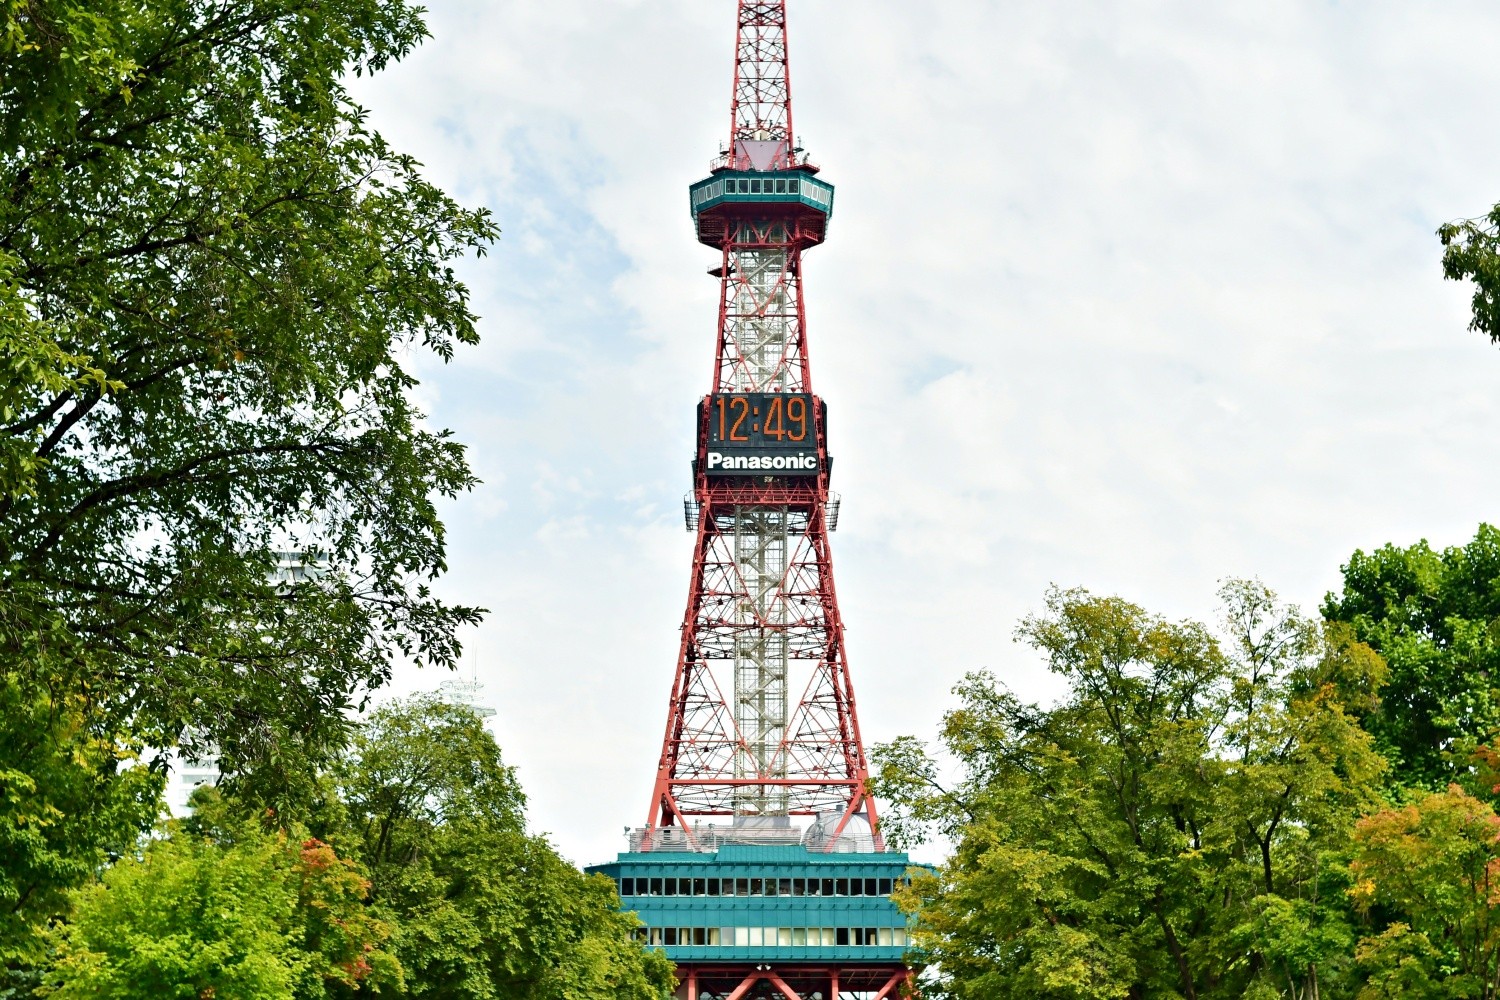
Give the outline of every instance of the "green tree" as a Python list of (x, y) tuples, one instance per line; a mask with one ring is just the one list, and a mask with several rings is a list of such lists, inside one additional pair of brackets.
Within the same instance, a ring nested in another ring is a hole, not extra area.
[(1361, 820), (1354, 835), (1359, 849), (1351, 867), (1357, 880), (1349, 892), (1364, 913), (1379, 908), (1391, 923), (1383, 932), (1362, 940), (1358, 959), (1369, 975), (1360, 1000), (1390, 997), (1492, 1000), (1500, 995), (1500, 818), (1490, 806), (1453, 785), (1446, 792), (1431, 793), (1406, 806), (1379, 811)]
[[(201, 1000), (319, 1000), (402, 986), (400, 964), (382, 947), (390, 928), (370, 914), (364, 902), (368, 884), (353, 864), (316, 839), (262, 830), (258, 823), (241, 821), (201, 834), (202, 827), (179, 827), (167, 838), (150, 843), (142, 858), (124, 858), (106, 872), (101, 883), (80, 892), (73, 918), (57, 930), (58, 958), (47, 978), (48, 995), (58, 1000)], [(211, 796), (199, 800), (201, 806), (214, 806)]]
[[(497, 233), (485, 211), (466, 211), (422, 178), (418, 164), (373, 133), (342, 82), (405, 56), (425, 35), (421, 8), (392, 0), (0, 0), (0, 687), (24, 712), (68, 719), (35, 731), (57, 740), (49, 749), (2, 744), (4, 803), (104, 771), (90, 759), (64, 782), (51, 767), (75, 746), (151, 745), (217, 755), (233, 783), (285, 808), (307, 792), (305, 778), (347, 739), (346, 711), (386, 679), (396, 659), (452, 663), (456, 630), (479, 612), (436, 601), (425, 581), (444, 567), (444, 534), (432, 500), (474, 483), (460, 446), (443, 431), (428, 429), (411, 403), (413, 350), (445, 358), (476, 337), (467, 291), (452, 269), (455, 257), (482, 249)], [(37, 866), (33, 852), (0, 851), (0, 912), (15, 905), (13, 886), (35, 885), (28, 906), (87, 876), (90, 859), (137, 822), (109, 809), (134, 791), (56, 799), (48, 808), (96, 811), (47, 821), (77, 838), (62, 863)], [(278, 550), (312, 553), (327, 571), (293, 586), (272, 582)], [(24, 948), (11, 921), (0, 924), (0, 955)]]
[(1471, 305), (1470, 329), (1483, 334), (1500, 344), (1500, 203), (1485, 216), (1446, 224), (1439, 228), (1438, 235), (1444, 248), (1442, 263), (1445, 279), (1458, 281), (1471, 280), (1475, 285)]
[(891, 803), (886, 829), (897, 843), (912, 844), (934, 829), (954, 843), (954, 854), (936, 873), (918, 876), (897, 900), (917, 918), (916, 941), (939, 970), (926, 995), (968, 999), (1325, 996), (1348, 964), (1354, 936), (1341, 856), (1357, 816), (1373, 803), (1382, 765), (1348, 708), (1372, 702), (1384, 671), (1380, 659), (1337, 627), (1323, 627), (1282, 606), (1258, 583), (1232, 583), (1225, 587), (1226, 636), (1222, 643), (1200, 624), (1168, 622), (1122, 600), (1054, 590), (1045, 615), (1027, 619), (1018, 631), (1068, 683), (1068, 693), (1051, 709), (1023, 703), (987, 674), (972, 675), (957, 689), (960, 705), (946, 715), (941, 741), (959, 776), (951, 788), (940, 781), (938, 764), (919, 741), (908, 737), (876, 749), (877, 791)]
[(672, 966), (659, 951), (645, 949), (630, 938), (636, 919), (620, 910), (613, 884), (603, 876), (586, 876), (559, 856), (546, 840), (524, 829), (524, 796), (492, 737), (471, 710), (423, 697), (382, 708), (364, 725), (337, 776), (347, 825), (373, 878), (373, 898), (397, 927), (392, 943), (405, 968), (409, 995), (450, 1000), (547, 1000), (589, 997), (659, 1000), (673, 988)]
[[(430, 497), (466, 489), (473, 481), (458, 444), (424, 426), (410, 402), (409, 347), (450, 356), (456, 342), (474, 342), (474, 317), (450, 262), (496, 235), (485, 213), (465, 211), (422, 179), (417, 164), (370, 131), (341, 81), (403, 57), (425, 35), (420, 9), (396, 0), (174, 0), (144, 5), (116, 0), (11, 0), (5, 4), (0, 112), (0, 353), (28, 374), (3, 397), (6, 495), (0, 497), (0, 588), (18, 609), (59, 614), (99, 659), (88, 678), (115, 687), (111, 704), (151, 741), (211, 743), (231, 769), (292, 772), (305, 754), (343, 742), (342, 708), (386, 676), (395, 657), (451, 662), (455, 629), (476, 613), (439, 604), (419, 581), (443, 567), (443, 532)], [(316, 551), (330, 571), (293, 588), (272, 583), (277, 551)]]
[[(25, 684), (13, 673), (0, 673), (0, 859), (0, 970), (21, 968), (40, 959), (41, 933), (49, 919), (67, 908), (65, 888), (84, 883), (101, 870), (110, 855), (128, 853), (141, 833), (155, 824), (162, 778), (139, 763), (140, 748), (127, 733), (102, 731), (91, 724), (92, 706), (67, 684)], [(34, 669), (44, 674), (49, 650), (34, 647), (29, 651)]]
[(1379, 651), (1389, 664), (1389, 679), (1378, 707), (1363, 716), (1363, 722), (1392, 766), (1393, 780), (1434, 791), (1468, 778), (1470, 751), (1500, 733), (1500, 530), (1483, 523), (1470, 543), (1435, 552), (1424, 540), (1404, 548), (1389, 544), (1369, 553), (1356, 551), (1343, 568), (1343, 589), (1324, 598), (1323, 613), (1328, 619), (1349, 623), (1358, 639)]

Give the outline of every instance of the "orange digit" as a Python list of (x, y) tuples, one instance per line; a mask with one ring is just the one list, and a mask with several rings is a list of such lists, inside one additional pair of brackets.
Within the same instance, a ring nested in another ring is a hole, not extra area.
[(762, 434), (767, 437), (775, 437), (778, 441), (783, 440), (786, 436), (782, 418), (783, 414), (782, 400), (781, 396), (773, 396), (769, 402), (765, 419), (762, 425)]
[(748, 441), (748, 435), (740, 434), (740, 428), (746, 419), (750, 409), (749, 401), (746, 397), (738, 396), (731, 399), (730, 405), (731, 409), (738, 408), (739, 414), (732, 425), (727, 440), (739, 442)]
[(788, 432), (787, 436), (793, 441), (798, 442), (804, 441), (807, 436), (806, 402), (804, 398), (799, 396), (792, 396), (786, 400), (786, 419), (799, 427), (795, 432)]

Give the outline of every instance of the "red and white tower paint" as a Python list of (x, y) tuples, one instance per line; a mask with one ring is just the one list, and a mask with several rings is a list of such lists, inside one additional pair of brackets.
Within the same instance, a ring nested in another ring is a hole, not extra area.
[(689, 529), (696, 532), (691, 578), (660, 758), (645, 828), (635, 834), (635, 849), (711, 850), (713, 841), (800, 842), (815, 850), (883, 850), (874, 803), (865, 788), (868, 775), (833, 574), (828, 534), (836, 527), (838, 499), (831, 493), (827, 409), (814, 390), (803, 279), (803, 254), (825, 240), (834, 192), (804, 155), (793, 130), (785, 0), (739, 0), (729, 140), (706, 179), (690, 190), (699, 241), (719, 251), (720, 307), (712, 377), (699, 411), (693, 490), (685, 502)]

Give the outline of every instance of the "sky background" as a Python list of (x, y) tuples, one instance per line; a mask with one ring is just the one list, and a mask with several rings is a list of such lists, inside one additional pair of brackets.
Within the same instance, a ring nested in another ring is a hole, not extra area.
[[(988, 667), (1028, 698), (1049, 700), (1058, 685), (1012, 631), (1054, 584), (1119, 594), (1172, 618), (1214, 619), (1219, 580), (1252, 575), (1312, 611), (1352, 551), (1392, 543), (1460, 544), (1499, 514), (1500, 350), (1466, 329), (1469, 288), (1442, 280), (1436, 226), (1500, 201), (1499, 10), (1493, 3), (1131, 2), (791, 0), (790, 46), (797, 132), (839, 193), (828, 243), (807, 256), (805, 279), (816, 390), (828, 400), (842, 516), (832, 547), (863, 731), (871, 744), (910, 732), (930, 738), (964, 673)], [(692, 543), (682, 524), (695, 400), (709, 389), (716, 310), (715, 254), (694, 242), (686, 194), (727, 135), (734, 0), (442, 0), (428, 17), (433, 38), (405, 62), (353, 87), (375, 126), (465, 205), (490, 207), (505, 234), (488, 256), (464, 265), (484, 339), (448, 365), (416, 358), (431, 422), (455, 429), (484, 485), (444, 509), (451, 551), (442, 596), (491, 609), (486, 624), (467, 635), (465, 663), (498, 713), (491, 725), (530, 796), (532, 822), (576, 862), (609, 860), (646, 816), (678, 641)], [(393, 693), (436, 688), (443, 675), (399, 674)]]

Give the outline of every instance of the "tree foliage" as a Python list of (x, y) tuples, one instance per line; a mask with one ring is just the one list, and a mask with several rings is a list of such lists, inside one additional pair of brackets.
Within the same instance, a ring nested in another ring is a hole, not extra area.
[(1322, 611), (1327, 618), (1349, 623), (1358, 639), (1379, 651), (1389, 664), (1389, 677), (1378, 708), (1364, 715), (1363, 721), (1392, 765), (1392, 776), (1401, 783), (1438, 791), (1467, 777), (1470, 753), (1477, 743), (1492, 742), (1500, 731), (1500, 530), (1483, 523), (1470, 543), (1436, 552), (1424, 541), (1405, 547), (1387, 545), (1368, 553), (1356, 551), (1343, 568), (1343, 589), (1326, 597)]
[[(202, 823), (176, 830), (172, 836), (149, 843), (141, 859), (125, 858), (109, 869), (100, 883), (80, 893), (73, 918), (56, 933), (60, 953), (46, 981), (55, 1000), (147, 1000), (217, 998), (221, 1000), (312, 1000), (401, 987), (401, 967), (383, 946), (391, 930), (363, 905), (368, 884), (352, 863), (321, 841), (282, 830), (265, 832), (258, 823), (240, 820), (201, 831)], [(233, 814), (209, 794), (198, 803), (225, 818)]]
[(493, 739), (472, 711), (428, 698), (419, 698), (383, 709), (372, 716), (337, 775), (345, 822), (372, 876), (374, 901), (391, 915), (398, 930), (392, 943), (407, 971), (409, 995), (454, 1000), (549, 1000), (590, 996), (658, 1000), (673, 987), (671, 966), (658, 950), (645, 950), (630, 938), (636, 919), (620, 910), (613, 883), (601, 876), (587, 876), (561, 858), (546, 840), (524, 829), (524, 796)]
[[(17, 714), (0, 734), (0, 836), (17, 847), (0, 851), (0, 916), (0, 956), (25, 948), (36, 917), (140, 825), (142, 784), (105, 758), (142, 744), (213, 755), (242, 791), (286, 808), (309, 791), (308, 779), (347, 739), (347, 711), (387, 677), (396, 659), (452, 663), (456, 630), (479, 612), (436, 601), (425, 581), (444, 567), (444, 534), (433, 503), (474, 483), (460, 446), (411, 405), (413, 352), (450, 357), (456, 345), (475, 342), (474, 316), (452, 263), (497, 235), (486, 212), (465, 210), (423, 179), (418, 164), (372, 132), (343, 82), (405, 56), (425, 35), (421, 9), (398, 0), (0, 0), (0, 689)], [(286, 549), (315, 561), (325, 572), (293, 584), (272, 578)]]
[(143, 858), (128, 857), (109, 869), (100, 884), (77, 893), (74, 918), (52, 933), (58, 951), (47, 981), (56, 998), (99, 997), (109, 1000), (167, 997), (321, 1000), (371, 991), (438, 1000), (664, 1000), (676, 985), (664, 954), (634, 941), (635, 917), (622, 911), (611, 880), (579, 872), (543, 838), (525, 830), (524, 796), (492, 737), (471, 710), (422, 696), (375, 712), (360, 728), (353, 745), (317, 785), (324, 801), (310, 810), (312, 829), (214, 789), (197, 792), (194, 814), (148, 845)]
[(1488, 214), (1482, 217), (1445, 224), (1439, 228), (1438, 234), (1444, 250), (1442, 261), (1444, 276), (1449, 280), (1473, 282), (1470, 329), (1483, 334), (1500, 344), (1500, 205), (1496, 205)]
[[(162, 779), (139, 762), (140, 748), (127, 733), (106, 731), (91, 723), (92, 707), (84, 696), (65, 683), (27, 683), (14, 672), (0, 672), (0, 860), (0, 968), (37, 961), (42, 933), (49, 919), (67, 909), (65, 889), (91, 879), (111, 857), (130, 852), (138, 836), (155, 822)], [(50, 651), (33, 645), (27, 652), (34, 675), (45, 675)]]
[(936, 873), (916, 878), (899, 902), (917, 916), (916, 939), (939, 971), (927, 995), (961, 998), (1057, 998), (1311, 996), (1348, 958), (1356, 934), (1340, 854), (1360, 813), (1374, 804), (1383, 764), (1349, 711), (1370, 706), (1383, 676), (1381, 659), (1341, 629), (1306, 620), (1257, 583), (1232, 583), (1224, 589), (1226, 637), (1221, 641), (1197, 623), (1171, 623), (1127, 602), (1071, 590), (1050, 593), (1047, 614), (1025, 620), (1018, 633), (1068, 682), (1068, 694), (1052, 709), (1024, 703), (986, 674), (971, 675), (958, 689), (960, 705), (946, 716), (941, 741), (958, 768), (958, 784), (943, 787), (936, 762), (918, 741), (907, 738), (877, 749), (878, 789), (895, 807), (886, 830), (908, 844), (934, 829), (955, 843), (953, 856)]
[[(417, 164), (371, 131), (341, 81), (404, 56), (425, 34), (420, 10), (398, 0), (172, 0), (143, 6), (114, 0), (11, 0), (4, 5), (0, 132), (0, 349), (13, 374), (0, 399), (0, 586), (18, 613), (57, 614), (94, 654), (87, 679), (112, 684), (116, 697), (99, 701), (156, 744), (213, 745), (227, 767), (285, 777), (305, 755), (342, 742), (342, 707), (385, 677), (395, 656), (451, 662), (455, 628), (475, 612), (437, 603), (419, 581), (443, 567), (443, 533), (431, 500), (474, 482), (456, 442), (423, 426), (409, 399), (408, 347), (426, 348), (443, 357), (475, 338), (473, 316), (450, 261), (495, 236), (485, 213), (465, 211), (421, 178)], [(329, 572), (293, 588), (273, 583), (277, 551), (316, 552)]]
[(1490, 806), (1452, 785), (1446, 792), (1428, 794), (1406, 806), (1379, 811), (1361, 820), (1355, 833), (1358, 853), (1351, 867), (1357, 881), (1350, 892), (1363, 912), (1381, 908), (1392, 921), (1384, 932), (1362, 943), (1359, 961), (1371, 973), (1360, 1000), (1388, 997), (1493, 999), (1500, 995), (1500, 819)]

